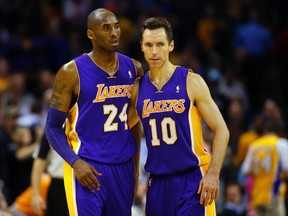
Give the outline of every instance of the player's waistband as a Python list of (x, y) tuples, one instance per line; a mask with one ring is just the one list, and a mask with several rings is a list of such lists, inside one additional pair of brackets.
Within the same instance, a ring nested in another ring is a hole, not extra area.
[(155, 174), (151, 173), (151, 175), (153, 175), (155, 177), (160, 178), (164, 178), (172, 176), (181, 176), (186, 174), (191, 173), (197, 170), (199, 170), (199, 166), (195, 167), (193, 167), (186, 169), (185, 170), (171, 173), (163, 174)]
[(81, 159), (87, 162), (100, 164), (107, 165), (117, 165), (115, 166), (120, 165), (122, 165), (130, 163), (132, 160), (133, 162), (133, 158), (132, 158), (127, 161), (116, 163), (112, 163), (102, 162), (90, 159), (89, 159), (82, 157), (81, 158)]

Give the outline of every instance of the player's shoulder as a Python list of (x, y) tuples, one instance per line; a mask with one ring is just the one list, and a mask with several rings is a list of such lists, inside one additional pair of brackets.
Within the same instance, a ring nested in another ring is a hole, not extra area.
[(139, 84), (142, 78), (143, 77), (137, 77), (134, 81), (133, 88), (139, 89), (137, 88), (139, 88)]
[(196, 73), (191, 69), (188, 69), (187, 79), (188, 83), (194, 86), (197, 85), (195, 86), (203, 85), (205, 82), (203, 78), (200, 74)]
[(70, 74), (76, 72), (76, 65), (75, 60), (70, 60), (70, 61), (62, 65), (63, 66), (59, 69), (58, 73), (66, 73), (64, 74), (68, 73)]
[(140, 77), (144, 75), (144, 71), (141, 63), (139, 63), (141, 62), (133, 58), (131, 58), (131, 59), (133, 63), (137, 73), (137, 77)]
[(76, 64), (74, 60), (70, 60), (70, 61), (62, 65), (62, 66), (58, 71), (56, 75), (56, 80), (62, 80), (73, 85), (77, 82), (78, 82), (78, 72)]
[(187, 72), (188, 76), (194, 79), (202, 79), (202, 76), (199, 74), (195, 72), (190, 68), (187, 68), (188, 72), (188, 74)]

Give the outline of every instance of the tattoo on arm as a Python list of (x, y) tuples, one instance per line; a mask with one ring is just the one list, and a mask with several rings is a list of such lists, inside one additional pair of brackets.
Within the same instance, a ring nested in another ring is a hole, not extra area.
[(53, 93), (50, 101), (50, 106), (53, 108), (58, 109), (60, 107), (61, 103), (59, 101), (59, 97)]
[(59, 100), (60, 100), (59, 96), (57, 96), (57, 94), (61, 94), (63, 91), (67, 86), (67, 84), (66, 83), (62, 83), (61, 80), (56, 80), (54, 85), (53, 86), (53, 93), (51, 97), (50, 106), (53, 108), (57, 109), (62, 105)]

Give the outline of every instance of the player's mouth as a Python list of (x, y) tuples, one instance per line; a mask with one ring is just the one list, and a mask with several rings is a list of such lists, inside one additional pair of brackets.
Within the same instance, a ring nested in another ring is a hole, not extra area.
[(110, 45), (117, 46), (118, 46), (119, 42), (119, 40), (117, 39), (112, 39), (110, 43), (112, 44)]
[(150, 61), (152, 62), (156, 62), (160, 61), (160, 58), (151, 58)]

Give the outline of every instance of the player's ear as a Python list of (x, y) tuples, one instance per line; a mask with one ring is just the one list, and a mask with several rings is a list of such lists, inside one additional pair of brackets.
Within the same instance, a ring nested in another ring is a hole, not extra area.
[(92, 30), (88, 29), (87, 32), (87, 37), (91, 40), (94, 36), (94, 34)]
[(172, 40), (169, 45), (169, 52), (173, 51), (174, 49), (174, 40)]

